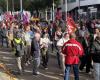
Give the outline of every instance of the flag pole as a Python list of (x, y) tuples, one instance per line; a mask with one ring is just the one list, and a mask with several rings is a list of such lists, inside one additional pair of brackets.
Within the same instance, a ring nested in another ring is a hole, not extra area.
[(54, 7), (55, 3), (54, 5), (54, 0), (53, 1), (53, 13), (52, 18), (53, 16), (53, 22), (54, 20), (55, 12), (54, 11)]

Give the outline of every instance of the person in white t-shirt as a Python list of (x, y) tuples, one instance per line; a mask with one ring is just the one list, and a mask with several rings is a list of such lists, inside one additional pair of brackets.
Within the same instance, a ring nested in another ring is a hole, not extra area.
[(42, 64), (45, 69), (47, 69), (48, 57), (48, 47), (51, 42), (50, 41), (47, 33), (42, 36), (44, 37), (40, 39), (41, 50), (42, 58), (43, 63)]
[[(65, 44), (64, 43), (68, 41), (69, 39), (69, 35), (66, 31), (63, 35), (63, 37), (57, 42), (57, 46), (61, 49), (61, 47)], [(59, 55), (61, 56), (61, 60), (60, 58), (62, 64), (62, 68), (64, 72), (65, 71), (65, 67), (64, 62), (65, 61), (64, 56), (65, 55), (61, 54)], [(61, 53), (61, 50), (60, 51), (60, 52)]]

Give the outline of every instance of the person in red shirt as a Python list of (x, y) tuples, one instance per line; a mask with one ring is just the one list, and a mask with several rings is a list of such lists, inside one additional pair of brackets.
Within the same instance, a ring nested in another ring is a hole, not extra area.
[(66, 66), (64, 80), (70, 80), (70, 76), (69, 78), (71, 66), (73, 66), (74, 73), (75, 79), (75, 80), (79, 80), (79, 71), (78, 67), (79, 61), (79, 57), (83, 55), (83, 49), (80, 43), (75, 39), (76, 37), (77, 36), (73, 33), (71, 34), (70, 35), (70, 39), (67, 43), (66, 41), (62, 48), (62, 52), (65, 56), (65, 66)]

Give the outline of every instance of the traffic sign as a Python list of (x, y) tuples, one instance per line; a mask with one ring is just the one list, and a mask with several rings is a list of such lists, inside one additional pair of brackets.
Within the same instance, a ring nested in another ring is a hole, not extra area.
[(93, 12), (97, 12), (97, 8), (93, 8), (91, 9), (90, 10), (91, 14)]

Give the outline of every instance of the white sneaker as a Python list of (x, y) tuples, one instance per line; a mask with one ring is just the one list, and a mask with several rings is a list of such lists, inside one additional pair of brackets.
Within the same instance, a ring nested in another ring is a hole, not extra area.
[(90, 75), (93, 73), (91, 72), (86, 73), (89, 75)]
[(36, 73), (39, 75), (41, 73), (37, 71)]
[(33, 75), (39, 75), (41, 73), (37, 71), (38, 72), (33, 73)]

